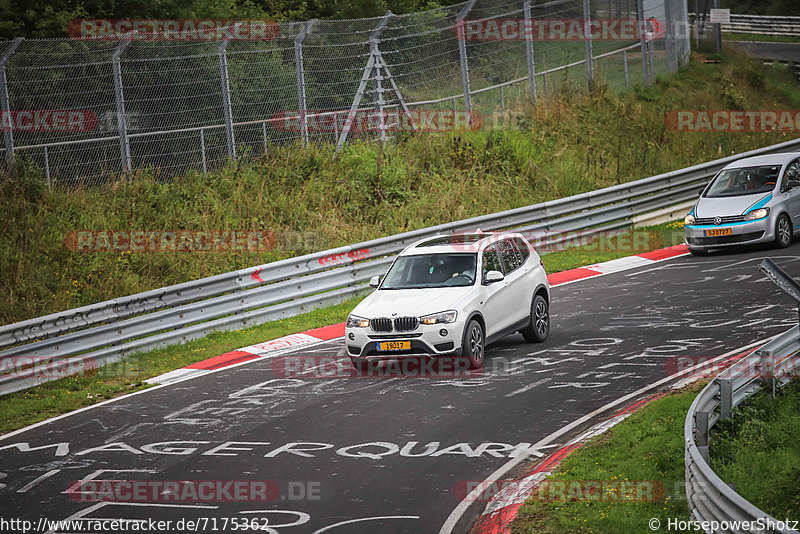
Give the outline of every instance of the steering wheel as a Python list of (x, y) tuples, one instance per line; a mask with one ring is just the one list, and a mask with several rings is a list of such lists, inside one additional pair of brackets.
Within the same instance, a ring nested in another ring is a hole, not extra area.
[(463, 273), (459, 273), (457, 276), (451, 277), (450, 281), (459, 278), (465, 278), (471, 285), (474, 281), (474, 278), (467, 274)]
[(763, 185), (768, 186), (775, 186), (776, 184), (776, 182), (772, 181), (774, 182), (767, 182)]

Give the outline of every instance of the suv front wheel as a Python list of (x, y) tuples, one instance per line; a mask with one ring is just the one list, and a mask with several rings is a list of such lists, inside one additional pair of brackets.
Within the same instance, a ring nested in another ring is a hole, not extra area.
[(464, 331), (462, 342), (462, 357), (468, 359), (470, 369), (478, 369), (483, 367), (484, 363), (484, 359), (485, 337), (483, 329), (480, 323), (476, 319), (471, 319), (467, 324)]

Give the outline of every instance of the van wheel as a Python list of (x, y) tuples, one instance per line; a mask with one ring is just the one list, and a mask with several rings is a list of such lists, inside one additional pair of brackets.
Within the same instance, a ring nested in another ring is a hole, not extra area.
[(786, 248), (790, 246), (792, 242), (792, 225), (789, 217), (785, 214), (781, 214), (776, 222), (775, 237), (776, 246), (779, 248)]

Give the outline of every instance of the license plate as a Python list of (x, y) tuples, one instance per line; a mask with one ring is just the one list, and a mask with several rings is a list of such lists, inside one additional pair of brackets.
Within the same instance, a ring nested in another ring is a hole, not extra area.
[(391, 341), (389, 342), (380, 342), (377, 347), (379, 351), (392, 351), (407, 350), (411, 348), (411, 341)]
[(712, 229), (704, 231), (704, 236), (708, 237), (723, 236), (732, 234), (732, 230), (729, 228), (721, 228), (719, 229)]

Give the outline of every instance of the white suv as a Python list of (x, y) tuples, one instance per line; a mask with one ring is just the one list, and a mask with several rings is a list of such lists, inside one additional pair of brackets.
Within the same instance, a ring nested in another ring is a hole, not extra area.
[(368, 360), (419, 356), (459, 355), (469, 360), (469, 368), (482, 368), (485, 345), (519, 330), (528, 342), (543, 342), (549, 334), (549, 287), (543, 265), (537, 253), (522, 235), (515, 233), (494, 234), (479, 232), (432, 237), (415, 243), (399, 253), (383, 280), (376, 275), (369, 284), (377, 289), (356, 306), (348, 318), (345, 331), (345, 342), (349, 356), (357, 369), (366, 369)]

